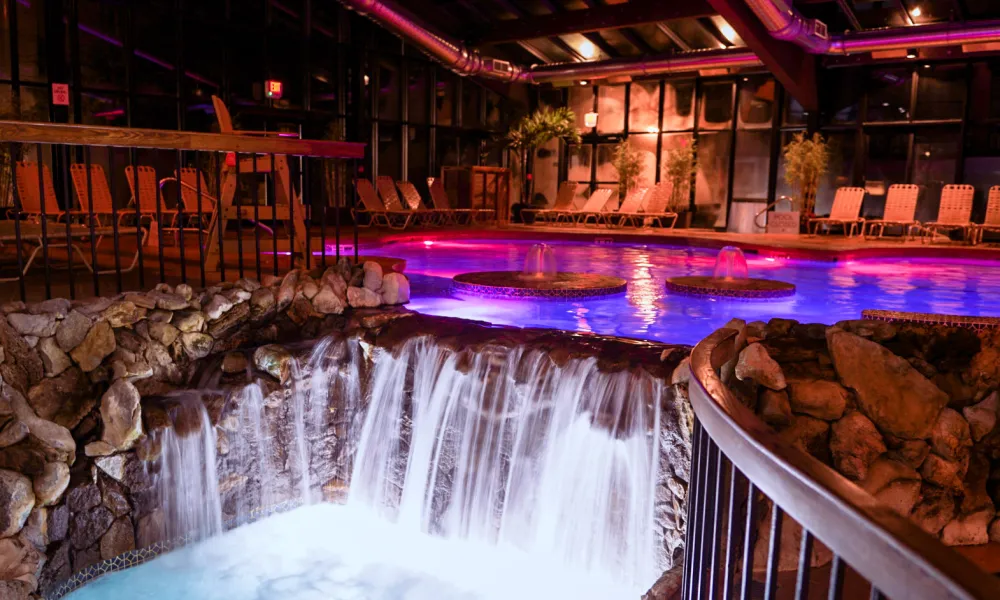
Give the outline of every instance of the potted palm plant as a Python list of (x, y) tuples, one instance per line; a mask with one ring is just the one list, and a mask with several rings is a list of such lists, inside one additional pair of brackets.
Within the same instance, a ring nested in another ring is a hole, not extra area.
[(801, 214), (800, 219), (803, 227), (814, 215), (816, 197), (821, 178), (827, 172), (829, 163), (829, 145), (820, 133), (815, 133), (810, 137), (800, 132), (784, 147), (783, 154), (785, 165), (785, 181), (798, 192), (797, 207)]
[[(525, 206), (545, 205), (545, 197), (534, 198), (533, 192), (533, 183), (531, 175), (531, 160), (536, 149), (554, 139), (562, 138), (571, 143), (580, 143), (580, 134), (575, 126), (576, 116), (568, 107), (552, 108), (543, 105), (532, 114), (524, 116), (513, 125), (505, 137), (507, 147), (516, 154), (522, 187), (522, 201), (511, 210), (515, 216), (521, 214), (520, 209)], [(533, 212), (521, 215), (533, 220)]]
[(662, 180), (670, 183), (671, 187), (668, 205), (669, 210), (678, 214), (678, 227), (689, 227), (691, 218), (690, 205), (690, 195), (691, 183), (697, 172), (697, 152), (696, 143), (693, 139), (684, 141), (680, 147), (667, 150), (661, 175)]

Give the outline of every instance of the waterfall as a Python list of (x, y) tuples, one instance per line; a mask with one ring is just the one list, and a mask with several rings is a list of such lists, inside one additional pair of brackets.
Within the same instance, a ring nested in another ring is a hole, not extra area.
[(375, 509), (401, 525), (449, 538), (511, 546), (540, 557), (556, 557), (569, 567), (606, 572), (610, 577), (642, 589), (655, 579), (662, 546), (655, 531), (653, 505), (659, 464), (659, 407), (663, 384), (644, 372), (601, 373), (594, 358), (572, 360), (560, 367), (539, 351), (489, 349), (479, 353), (456, 352), (435, 345), (428, 337), (409, 340), (396, 354), (382, 353), (375, 360), (369, 403), (360, 436), (351, 482), (349, 503)]

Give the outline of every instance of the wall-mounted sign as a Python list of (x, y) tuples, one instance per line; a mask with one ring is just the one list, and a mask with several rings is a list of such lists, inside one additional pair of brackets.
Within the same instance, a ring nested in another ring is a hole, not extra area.
[(58, 83), (54, 83), (51, 85), (52, 99), (52, 104), (55, 106), (70, 106), (69, 86), (68, 84)]
[(265, 94), (268, 99), (281, 99), (283, 91), (283, 84), (281, 81), (273, 80), (267, 80), (265, 83)]
[(793, 212), (767, 212), (767, 221), (766, 232), (769, 234), (800, 234), (800, 224), (801, 214), (798, 210)]

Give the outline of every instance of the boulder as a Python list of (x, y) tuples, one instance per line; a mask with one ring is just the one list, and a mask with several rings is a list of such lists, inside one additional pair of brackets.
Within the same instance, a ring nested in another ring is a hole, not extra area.
[(321, 279), (323, 285), (331, 287), (337, 296), (346, 303), (347, 283), (336, 267), (330, 266), (324, 273)]
[(19, 473), (10, 470), (0, 469), (0, 537), (9, 537), (20, 531), (35, 505), (35, 499), (31, 480)]
[(957, 461), (967, 455), (972, 443), (969, 424), (958, 412), (950, 408), (945, 408), (940, 414), (931, 432), (930, 444), (932, 452), (948, 460)]
[(221, 365), (221, 369), (224, 373), (231, 374), (245, 373), (249, 365), (246, 355), (242, 352), (235, 351), (227, 353), (224, 357)]
[(890, 458), (901, 461), (918, 470), (922, 466), (930, 451), (930, 447), (928, 443), (922, 440), (905, 440), (897, 443), (888, 454)]
[(787, 426), (791, 421), (793, 417), (791, 408), (786, 390), (776, 391), (770, 389), (764, 388), (760, 395), (758, 405), (758, 412), (763, 421), (769, 425), (776, 428), (781, 428)]
[(178, 294), (166, 292), (153, 292), (147, 295), (155, 302), (155, 308), (170, 311), (182, 310), (189, 307), (189, 300)]
[(15, 416), (28, 427), (29, 439), (47, 449), (46, 454), (50, 460), (62, 461), (72, 464), (76, 451), (76, 444), (70, 431), (65, 427), (38, 417), (21, 394), (15, 390), (6, 388)]
[(103, 506), (98, 506), (85, 512), (74, 514), (70, 529), (70, 542), (75, 549), (82, 550), (94, 546), (108, 530), (115, 519), (113, 513), (107, 508)]
[(792, 327), (798, 324), (798, 322), (794, 320), (778, 318), (772, 318), (766, 325), (764, 329), (765, 338), (767, 339), (786, 336), (791, 331)]
[(915, 469), (901, 462), (883, 457), (877, 459), (869, 466), (867, 476), (858, 484), (870, 494), (903, 516), (908, 516), (913, 510), (920, 498), (921, 482), (920, 476)]
[(193, 333), (184, 333), (180, 335), (181, 345), (190, 359), (195, 360), (203, 358), (211, 353), (214, 340), (210, 335), (191, 332)]
[(853, 411), (831, 425), (830, 448), (835, 468), (849, 479), (859, 481), (866, 478), (869, 465), (887, 450), (881, 435), (871, 421), (858, 411)]
[(896, 326), (885, 321), (860, 319), (856, 320), (839, 321), (835, 326), (857, 336), (870, 339), (876, 342), (885, 342), (895, 337), (897, 330)]
[(125, 380), (118, 380), (112, 384), (101, 400), (100, 412), (103, 425), (102, 440), (118, 450), (127, 450), (132, 446), (142, 433), (142, 424), (139, 392), (134, 385)]
[(204, 312), (208, 319), (210, 321), (218, 319), (233, 307), (234, 303), (221, 294), (215, 294), (203, 308)]
[(166, 531), (165, 516), (162, 510), (158, 508), (139, 520), (137, 528), (137, 548), (146, 548), (166, 539)]
[(107, 560), (123, 554), (128, 551), (135, 549), (134, 529), (130, 520), (127, 516), (122, 516), (115, 520), (100, 540), (100, 550), (102, 559)]
[(989, 534), (989, 526), (996, 514), (996, 510), (992, 506), (972, 513), (959, 515), (945, 526), (941, 534), (941, 539), (944, 544), (949, 546), (980, 545), (988, 543), (990, 539)]
[(128, 300), (122, 300), (113, 303), (101, 313), (101, 320), (105, 321), (113, 328), (130, 327), (145, 316), (146, 308), (138, 306), (133, 302)]
[(116, 347), (116, 339), (110, 322), (106, 320), (96, 323), (87, 334), (82, 342), (70, 352), (71, 356), (84, 372), (91, 372), (101, 365), (104, 358), (112, 353)]
[(269, 374), (279, 381), (284, 382), (288, 379), (291, 373), (291, 365), (292, 357), (288, 351), (282, 346), (274, 344), (270, 344), (259, 347), (254, 353), (253, 360), (256, 368)]
[(993, 520), (990, 525), (988, 532), (989, 540), (994, 543), (1000, 543), (1000, 518)]
[(116, 450), (113, 446), (101, 440), (88, 443), (85, 447), (84, 450), (86, 456), (90, 457), (107, 456), (113, 454)]
[(68, 464), (61, 462), (48, 462), (41, 473), (35, 476), (33, 482), (33, 491), (35, 498), (35, 504), (42, 507), (51, 506), (57, 503), (68, 486), (70, 479), (70, 470)]
[(265, 314), (273, 308), (275, 303), (275, 297), (273, 292), (268, 288), (261, 288), (252, 292), (250, 301), (251, 311), (251, 317), (256, 319)]
[(921, 468), (921, 473), (924, 479), (928, 482), (941, 487), (955, 491), (962, 491), (963, 487), (962, 480), (965, 474), (965, 469), (962, 464), (954, 461), (950, 461), (932, 453), (928, 455)]
[(939, 487), (925, 484), (922, 488), (921, 499), (912, 512), (909, 517), (913, 522), (932, 535), (938, 535), (943, 528), (954, 518), (956, 508), (954, 499), (951, 493)]
[(409, 302), (410, 296), (410, 285), (409, 281), (403, 274), (393, 272), (384, 275), (382, 282), (382, 289), (381, 294), (382, 300), (382, 304), (389, 305), (397, 305)]
[(26, 425), (15, 419), (9, 421), (0, 432), (0, 449), (11, 446), (21, 441), (28, 436), (29, 431)]
[(330, 285), (324, 285), (322, 289), (317, 293), (313, 299), (313, 307), (316, 312), (323, 314), (342, 314), (345, 308), (345, 304)]
[(32, 409), (40, 418), (52, 421), (69, 429), (75, 428), (80, 422), (97, 405), (97, 398), (90, 379), (75, 365), (55, 377), (45, 379), (29, 390), (27, 400)]
[(973, 441), (978, 442), (991, 432), (992, 432), (996, 424), (998, 408), (1000, 408), (1000, 394), (995, 391), (981, 401), (982, 402), (963, 408), (962, 413), (969, 424), (970, 431)]
[(799, 414), (804, 414), (828, 421), (833, 421), (841, 418), (846, 408), (849, 392), (841, 385), (833, 381), (817, 380), (793, 380), (788, 383), (789, 399), (792, 411)]
[(70, 300), (63, 298), (53, 298), (31, 305), (28, 310), (31, 314), (53, 314), (57, 319), (61, 319), (65, 318), (71, 309), (72, 304)]
[(292, 270), (287, 273), (283, 279), (278, 290), (276, 300), (277, 308), (280, 312), (290, 305), (295, 296), (299, 275), (298, 270)]
[(362, 266), (364, 272), (363, 287), (374, 292), (378, 292), (381, 290), (383, 281), (383, 269), (379, 263), (372, 261), (365, 261)]
[(203, 312), (199, 311), (180, 312), (175, 314), (171, 324), (183, 333), (194, 333), (201, 332), (205, 323), (205, 316)]
[(875, 423), (879, 429), (905, 439), (922, 439), (928, 436), (941, 411), (949, 402), (948, 396), (911, 366), (909, 362), (876, 343), (834, 327), (827, 331), (827, 344), (837, 373), (842, 383), (855, 391), (860, 410)]
[(735, 376), (741, 380), (751, 380), (763, 386), (773, 390), (784, 390), (787, 384), (780, 365), (770, 357), (766, 349), (759, 342), (748, 346), (740, 352), (735, 369)]
[(367, 288), (351, 286), (347, 290), (347, 295), (349, 306), (356, 308), (371, 308), (378, 307), (381, 302), (381, 296), (377, 293)]
[(823, 460), (829, 453), (827, 441), (829, 437), (830, 425), (825, 421), (805, 415), (795, 415), (789, 428), (781, 432), (781, 437), (789, 443), (803, 451)]
[(148, 333), (150, 338), (159, 342), (165, 346), (171, 346), (178, 336), (180, 332), (175, 326), (165, 322), (150, 322), (148, 329)]
[(310, 277), (306, 276), (300, 279), (302, 279), (299, 285), (301, 293), (306, 299), (312, 300), (319, 291), (319, 287), (315, 281)]
[(14, 313), (7, 316), (7, 320), (14, 329), (16, 331), (23, 336), (47, 337), (55, 335), (58, 325), (56, 316), (52, 314), (40, 314)]
[(47, 337), (40, 340), (38, 348), (45, 370), (47, 376), (52, 377), (60, 374), (73, 364), (69, 357), (59, 346), (54, 337)]
[(48, 509), (36, 506), (31, 512), (21, 531), (20, 535), (24, 540), (29, 542), (39, 551), (43, 552), (49, 543), (48, 526)]
[(94, 461), (98, 468), (116, 481), (121, 481), (125, 474), (125, 455), (119, 454), (98, 458)]
[[(10, 582), (15, 581), (23, 582), (26, 586), (27, 591), (32, 592), (37, 589), (37, 579), (45, 558), (31, 542), (22, 536), (17, 536), (0, 540), (0, 579)], [(12, 596), (16, 598), (25, 596)]]

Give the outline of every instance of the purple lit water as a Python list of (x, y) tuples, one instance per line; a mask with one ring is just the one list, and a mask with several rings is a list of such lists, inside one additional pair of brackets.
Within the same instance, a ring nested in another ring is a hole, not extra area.
[(386, 244), (368, 252), (407, 260), (406, 273), (411, 278), (412, 296), (409, 308), (428, 314), (460, 317), (522, 327), (556, 328), (693, 345), (735, 316), (750, 321), (779, 317), (830, 324), (843, 319), (859, 318), (864, 308), (966, 315), (1000, 315), (1000, 270), (995, 262), (916, 259), (876, 259), (833, 263), (758, 256), (747, 252), (750, 277), (776, 279), (796, 284), (798, 293), (792, 298), (769, 301), (745, 301), (684, 296), (668, 293), (663, 285), (667, 277), (690, 275), (711, 276), (718, 250), (650, 245), (571, 243), (551, 242), (559, 271), (583, 271), (623, 277), (629, 282), (626, 294), (579, 301), (525, 300), (500, 300), (453, 294), (450, 288), (453, 275), (472, 271), (521, 270), (533, 241), (461, 240)]

